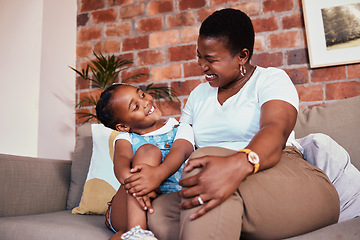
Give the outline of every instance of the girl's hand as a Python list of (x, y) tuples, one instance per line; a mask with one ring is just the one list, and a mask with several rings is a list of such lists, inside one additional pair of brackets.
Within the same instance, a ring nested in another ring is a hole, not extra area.
[(159, 187), (162, 182), (161, 174), (158, 167), (151, 166), (146, 164), (139, 164), (135, 166), (129, 171), (133, 174), (131, 176), (125, 179), (124, 184), (125, 189), (130, 193), (137, 197), (140, 197), (145, 195), (153, 191)]
[(253, 167), (247, 160), (245, 154), (235, 154), (227, 157), (207, 156), (190, 159), (184, 169), (185, 172), (188, 172), (195, 168), (201, 167), (203, 168), (201, 172), (193, 176), (181, 180), (180, 185), (189, 189), (180, 190), (179, 193), (182, 198), (187, 198), (190, 199), (180, 204), (180, 208), (185, 209), (189, 209), (200, 205), (198, 198), (199, 196), (204, 203), (202, 207), (192, 215), (190, 217), (191, 220), (197, 219), (225, 201), (228, 198), (235, 192), (240, 184), (245, 178), (248, 175), (252, 172)]
[(154, 210), (151, 204), (151, 199), (153, 199), (157, 197), (157, 195), (155, 191), (153, 191), (141, 197), (136, 197), (134, 196), (143, 210), (145, 211), (149, 211), (149, 213), (153, 213), (154, 211)]

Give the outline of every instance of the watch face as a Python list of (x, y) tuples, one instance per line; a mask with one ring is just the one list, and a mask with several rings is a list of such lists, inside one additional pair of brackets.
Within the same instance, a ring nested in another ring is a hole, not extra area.
[(259, 156), (254, 152), (250, 152), (248, 155), (248, 157), (249, 161), (253, 164), (259, 164), (260, 158), (259, 160)]

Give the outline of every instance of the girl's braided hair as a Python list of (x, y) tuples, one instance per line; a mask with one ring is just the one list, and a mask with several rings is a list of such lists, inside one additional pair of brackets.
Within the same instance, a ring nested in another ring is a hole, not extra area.
[(113, 84), (106, 89), (101, 93), (100, 98), (96, 105), (96, 114), (99, 121), (107, 127), (116, 130), (116, 124), (118, 123), (118, 119), (115, 118), (114, 109), (112, 108), (113, 100), (113, 92), (118, 88), (126, 84)]

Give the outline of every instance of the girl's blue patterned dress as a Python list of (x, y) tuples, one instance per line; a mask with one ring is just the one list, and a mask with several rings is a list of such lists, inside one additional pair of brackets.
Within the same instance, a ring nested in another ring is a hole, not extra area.
[[(162, 154), (162, 162), (165, 157), (169, 152), (174, 140), (177, 130), (177, 126), (174, 126), (171, 131), (162, 134), (150, 136), (142, 136), (138, 134), (134, 133), (130, 133), (130, 135), (132, 142), (133, 153), (134, 155), (138, 148), (145, 144), (151, 144), (157, 146), (161, 150)], [(177, 191), (181, 190), (181, 186), (179, 185), (179, 181), (182, 176), (182, 170), (184, 165), (183, 163), (179, 170), (176, 172), (162, 183), (159, 188), (163, 193), (177, 192)]]

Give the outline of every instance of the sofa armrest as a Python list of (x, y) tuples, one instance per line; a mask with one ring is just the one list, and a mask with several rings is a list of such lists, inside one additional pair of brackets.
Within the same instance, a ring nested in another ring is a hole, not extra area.
[(71, 161), (65, 160), (44, 159), (0, 154), (0, 217), (25, 215), (36, 214), (65, 210), (70, 181), (71, 167)]

